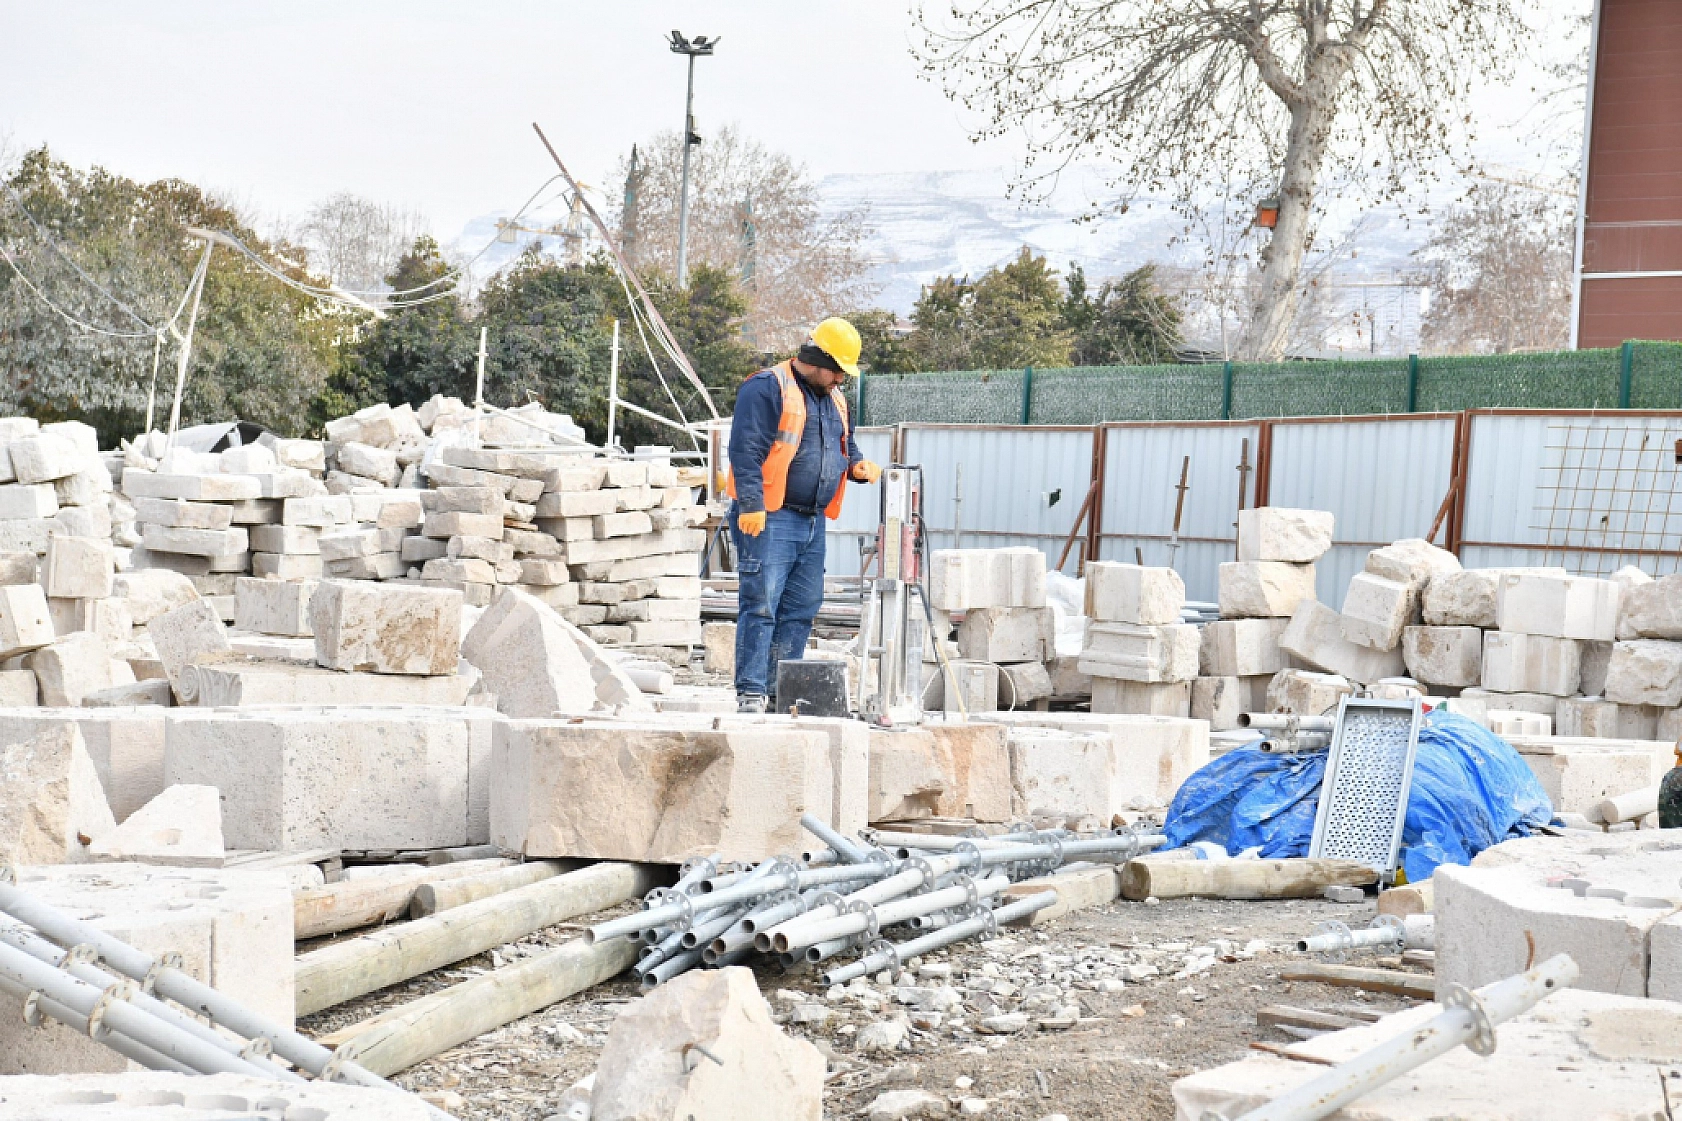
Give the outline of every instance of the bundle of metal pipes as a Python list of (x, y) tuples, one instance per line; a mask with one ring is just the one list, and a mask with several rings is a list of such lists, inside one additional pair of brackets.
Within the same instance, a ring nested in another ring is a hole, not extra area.
[[(281, 1081), (303, 1081), (300, 1071), (316, 1078), (385, 1089), (397, 1095), (407, 1092), (283, 1025), (253, 1011), (184, 973), (175, 954), (159, 960), (39, 900), (12, 884), (0, 881), (0, 914), (16, 922), (0, 921), (0, 991), (24, 1000), (25, 1016), (35, 1023), (43, 1016), (64, 1024), (149, 1069), (198, 1074), (237, 1073)], [(428, 1105), (424, 1108), (442, 1120), (450, 1116)]]
[[(822, 974), (827, 985), (898, 966), (921, 953), (987, 933), (1055, 903), (1056, 891), (1048, 890), (997, 907), (996, 898), (1013, 882), (1051, 872), (1072, 860), (1122, 862), (1164, 843), (1164, 837), (1122, 832), (1083, 838), (1061, 831), (1044, 832), (1023, 828), (989, 839), (875, 832), (868, 843), (848, 839), (808, 813), (801, 823), (827, 847), (726, 872), (716, 856), (690, 863), (674, 886), (649, 893), (638, 913), (592, 926), (585, 935), (588, 943), (629, 936), (645, 944), (634, 970), (648, 990), (690, 969), (736, 964), (757, 953), (774, 955), (784, 968), (814, 965), (853, 949), (863, 950), (857, 961)], [(896, 926), (918, 935), (895, 945), (882, 932)]]

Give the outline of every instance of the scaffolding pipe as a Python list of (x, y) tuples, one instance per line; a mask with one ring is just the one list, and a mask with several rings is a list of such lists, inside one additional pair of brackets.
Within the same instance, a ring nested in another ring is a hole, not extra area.
[(779, 952), (790, 952), (838, 938), (860, 934), (903, 922), (910, 918), (968, 904), (996, 895), (1010, 885), (1007, 876), (996, 875), (977, 882), (960, 884), (892, 901), (873, 907), (867, 905), (826, 920), (804, 924), (772, 937), (772, 947)]
[(845, 966), (822, 975), (822, 982), (827, 986), (845, 983), (855, 978), (885, 969), (896, 967), (905, 961), (935, 949), (985, 933), (1054, 904), (1058, 898), (1057, 891), (1048, 889), (993, 910), (953, 923), (926, 935), (874, 951)]
[(828, 845), (844, 861), (854, 864), (862, 864), (871, 859), (865, 847), (849, 839), (809, 812), (803, 814), (800, 820), (803, 826), (810, 832)]
[(1478, 1054), (1489, 1055), (1496, 1049), (1495, 1026), (1520, 1015), (1557, 990), (1573, 983), (1580, 971), (1569, 955), (1559, 954), (1525, 973), (1473, 990), (1450, 984), (1444, 1011), (1432, 1019), (1378, 1045), (1264, 1105), (1242, 1115), (1237, 1121), (1318, 1121), (1403, 1074), (1465, 1044)]
[(1274, 730), (1281, 731), (1293, 730), (1299, 732), (1320, 732), (1329, 733), (1333, 731), (1333, 717), (1302, 715), (1287, 713), (1240, 713), (1237, 718), (1239, 727), (1268, 731)]

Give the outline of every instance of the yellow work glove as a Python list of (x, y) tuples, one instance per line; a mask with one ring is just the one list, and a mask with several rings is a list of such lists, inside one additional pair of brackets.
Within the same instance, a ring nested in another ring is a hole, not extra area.
[(874, 483), (880, 478), (881, 468), (876, 464), (868, 460), (861, 460), (854, 464), (851, 470), (851, 476), (854, 481), (868, 484)]
[(767, 514), (763, 511), (757, 512), (744, 512), (738, 515), (738, 527), (742, 533), (749, 536), (756, 537), (763, 531), (766, 525)]

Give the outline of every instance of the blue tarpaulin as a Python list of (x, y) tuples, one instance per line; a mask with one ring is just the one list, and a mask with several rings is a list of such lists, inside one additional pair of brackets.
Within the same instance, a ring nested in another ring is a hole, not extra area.
[[(1402, 840), (1401, 865), (1409, 882), (1428, 879), (1439, 864), (1466, 864), (1480, 851), (1504, 840), (1527, 835), (1553, 818), (1551, 802), (1513, 746), (1466, 718), (1438, 710), (1426, 714), (1422, 722)], [(1307, 856), (1328, 753), (1270, 754), (1248, 746), (1220, 756), (1191, 776), (1178, 791), (1168, 812), (1165, 831), (1170, 849), (1197, 841), (1217, 842), (1233, 855), (1255, 848), (1263, 858)]]

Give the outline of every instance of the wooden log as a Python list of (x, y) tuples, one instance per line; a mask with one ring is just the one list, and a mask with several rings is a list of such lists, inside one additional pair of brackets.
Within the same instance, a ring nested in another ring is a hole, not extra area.
[(1435, 1000), (1435, 987), (1433, 978), (1397, 971), (1322, 964), (1309, 964), (1293, 967), (1281, 972), (1280, 979), (1288, 981), (1307, 981), (1337, 986), (1356, 987), (1375, 992), (1382, 992), (1424, 1000)]
[(450, 987), (348, 1027), (322, 1039), (324, 1046), (337, 1046), (352, 1040), (351, 1052), (362, 1067), (388, 1077), (455, 1046), (603, 982), (631, 967), (637, 957), (637, 943), (622, 937), (586, 946), (582, 938)]
[(661, 881), (665, 870), (649, 865), (602, 863), (424, 918), (392, 926), (298, 956), (295, 971), (295, 1014), (306, 1015), (472, 956), (560, 922), (611, 907), (645, 893)]
[(412, 866), (383, 875), (353, 878), (322, 887), (294, 892), (294, 938), (298, 941), (401, 918), (407, 913), (415, 890), (419, 885), (479, 874), (513, 865), (511, 860), (498, 858), (436, 867)]
[(1290, 859), (1206, 861), (1137, 859), (1127, 862), (1120, 872), (1122, 898), (1137, 902), (1147, 898), (1168, 899), (1195, 896), (1242, 900), (1318, 897), (1326, 887), (1334, 885), (1362, 886), (1377, 882), (1377, 872), (1355, 861), (1294, 858)]
[(1260, 1007), (1256, 1013), (1256, 1023), (1260, 1026), (1288, 1026), (1321, 1032), (1336, 1031), (1360, 1025), (1361, 1021), (1339, 1014), (1281, 1005)]
[(421, 883), (416, 889), (408, 911), (411, 918), (421, 918), (471, 902), (529, 885), (586, 866), (585, 861), (534, 861), (446, 881)]

